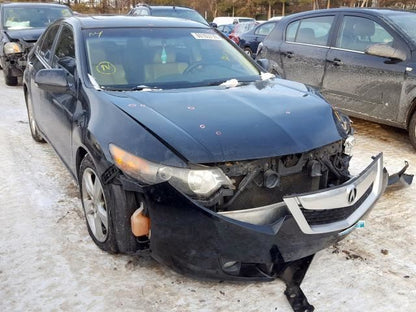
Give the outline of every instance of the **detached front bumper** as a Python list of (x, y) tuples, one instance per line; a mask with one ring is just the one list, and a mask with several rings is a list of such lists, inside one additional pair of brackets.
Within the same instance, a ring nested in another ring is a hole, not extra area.
[(268, 206), (229, 212), (216, 213), (202, 206), (177, 191), (167, 183), (152, 186), (147, 191), (149, 214), (152, 225), (150, 247), (153, 257), (159, 261), (182, 273), (206, 278), (227, 279), (272, 279), (290, 262), (310, 256), (341, 239), (352, 230), (355, 224), (369, 212), (386, 187), (388, 179), (387, 173), (383, 166), (383, 157), (380, 153), (363, 172), (342, 185), (311, 193), (286, 196), (283, 202)]

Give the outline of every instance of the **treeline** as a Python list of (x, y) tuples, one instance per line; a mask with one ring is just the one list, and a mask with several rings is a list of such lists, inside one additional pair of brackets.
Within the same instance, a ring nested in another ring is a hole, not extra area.
[[(128, 0), (59, 0), (59, 2), (69, 5), (74, 10), (80, 13), (109, 13), (124, 14), (128, 12), (130, 8), (140, 3), (145, 2), (150, 5), (179, 5), (193, 8), (200, 12), (209, 21), (218, 16), (246, 16), (253, 17), (260, 20), (264, 20), (274, 16), (280, 16), (313, 9), (332, 8), (345, 6), (350, 7), (391, 7), (412, 10), (416, 9), (416, 0), (404, 0), (400, 1), (386, 0), (154, 0), (150, 1)], [(48, 2), (50, 1), (41, 0), (37, 2)]]

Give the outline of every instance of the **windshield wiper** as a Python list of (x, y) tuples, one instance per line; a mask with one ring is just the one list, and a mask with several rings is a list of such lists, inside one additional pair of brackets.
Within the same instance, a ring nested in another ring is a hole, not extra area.
[(132, 91), (146, 91), (161, 90), (160, 88), (147, 86), (148, 85), (139, 85), (137, 86), (136, 86), (130, 89)]
[(249, 79), (249, 80), (246, 79), (240, 80), (233, 78), (231, 79), (226, 79), (208, 82), (205, 84), (203, 85), (208, 86), (223, 86), (227, 87), (227, 88), (240, 86), (249, 84), (250, 83), (256, 81), (256, 80)]
[(105, 86), (101, 86), (99, 87), (103, 90), (110, 91), (126, 91), (126, 89), (121, 88), (109, 87)]

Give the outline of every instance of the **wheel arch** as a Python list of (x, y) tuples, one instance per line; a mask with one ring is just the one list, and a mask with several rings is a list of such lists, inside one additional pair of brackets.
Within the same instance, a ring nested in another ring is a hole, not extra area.
[(416, 113), (416, 97), (415, 97), (411, 100), (411, 104), (408, 106), (410, 107), (407, 114), (406, 119), (406, 129), (408, 130), (410, 125), (410, 121), (414, 113)]
[(23, 86), (23, 88), (25, 100), (27, 99), (28, 91), (27, 85), (24, 83)]
[(79, 147), (76, 153), (75, 161), (76, 169), (76, 175), (78, 183), (79, 183), (79, 171), (81, 163), (83, 159), (88, 153), (88, 151), (84, 148), (83, 147)]

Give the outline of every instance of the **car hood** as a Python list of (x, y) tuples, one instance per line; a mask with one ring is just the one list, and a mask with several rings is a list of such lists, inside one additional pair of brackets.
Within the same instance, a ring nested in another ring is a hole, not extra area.
[(332, 109), (328, 103), (318, 96), (308, 91), (304, 85), (280, 79), (276, 79), (270, 82), (261, 82), (232, 88), (218, 87), (207, 87), (159, 91), (121, 92), (105, 92), (112, 102), (146, 128), (175, 152), (192, 163), (208, 163), (254, 159), (301, 153), (326, 145), (341, 139), (334, 120)]
[(30, 42), (37, 41), (37, 40), (46, 28), (31, 28), (29, 29), (7, 30), (6, 33), (9, 38), (13, 40), (22, 40)]

